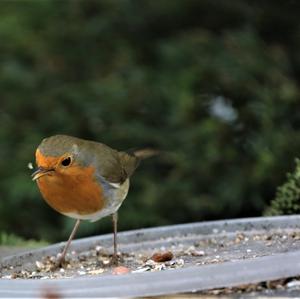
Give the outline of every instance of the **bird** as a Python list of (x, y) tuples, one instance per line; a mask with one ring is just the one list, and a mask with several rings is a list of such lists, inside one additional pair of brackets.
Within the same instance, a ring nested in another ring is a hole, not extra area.
[(118, 211), (128, 193), (130, 182), (130, 178), (138, 166), (141, 160), (157, 154), (155, 150), (145, 149), (128, 152), (116, 150), (102, 143), (66, 135), (54, 135), (42, 140), (35, 152), (35, 156), (37, 168), (32, 175), (32, 180), (36, 182), (43, 198), (54, 210), (66, 216), (76, 219), (73, 229), (56, 264), (57, 267), (62, 267), (65, 261), (65, 256), (82, 220), (87, 220), (94, 222), (106, 216), (112, 215), (113, 225), (113, 248), (112, 264), (118, 264), (117, 247), (117, 233)]

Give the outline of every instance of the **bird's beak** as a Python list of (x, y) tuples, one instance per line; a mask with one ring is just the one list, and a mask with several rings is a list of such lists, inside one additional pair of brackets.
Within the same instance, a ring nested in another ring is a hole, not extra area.
[(42, 167), (38, 167), (36, 170), (36, 171), (33, 172), (31, 176), (32, 176), (32, 180), (34, 181), (45, 175), (47, 175), (55, 170), (51, 169), (46, 169)]

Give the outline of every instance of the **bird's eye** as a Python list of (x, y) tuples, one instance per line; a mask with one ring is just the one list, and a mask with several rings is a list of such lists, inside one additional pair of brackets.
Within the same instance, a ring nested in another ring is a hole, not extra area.
[(66, 158), (61, 161), (61, 165), (63, 165), (65, 167), (69, 166), (71, 163), (71, 157), (68, 157)]

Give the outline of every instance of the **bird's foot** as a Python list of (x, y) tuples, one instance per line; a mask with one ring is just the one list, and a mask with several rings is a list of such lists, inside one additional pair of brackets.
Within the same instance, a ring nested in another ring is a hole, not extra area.
[(113, 266), (118, 266), (119, 262), (119, 258), (117, 254), (113, 254), (112, 258), (111, 259), (110, 264)]
[(60, 254), (58, 254), (56, 259), (50, 269), (52, 271), (53, 271), (57, 270), (61, 268), (65, 268), (67, 264), (66, 259), (65, 261), (65, 257)]

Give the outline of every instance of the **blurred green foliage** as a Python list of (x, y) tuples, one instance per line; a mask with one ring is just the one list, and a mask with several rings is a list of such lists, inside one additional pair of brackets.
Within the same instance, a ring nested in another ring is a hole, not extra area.
[(21, 247), (24, 246), (32, 248), (36, 248), (48, 245), (49, 244), (45, 241), (41, 240), (42, 241), (30, 240), (25, 240), (22, 238), (13, 234), (7, 234), (2, 232), (1, 234), (0, 232), (0, 245), (3, 246), (17, 246)]
[(283, 215), (300, 214), (300, 161), (297, 157), (296, 161), (296, 166), (294, 172), (287, 174), (287, 181), (283, 185), (278, 187), (277, 190), (275, 199), (271, 202), (270, 206), (266, 210), (266, 215)]
[[(101, 141), (117, 149), (151, 147), (166, 151), (165, 155), (145, 161), (134, 175), (128, 197), (120, 211), (120, 228), (124, 229), (213, 219), (260, 215), (275, 193), (300, 150), (300, 104), (299, 97), (300, 57), (299, 22), (300, 2), (295, 1), (193, 0), (124, 0), (6, 1), (0, 2), (0, 142), (0, 230), (17, 234), (29, 238), (41, 238), (53, 241), (65, 238), (72, 225), (72, 221), (54, 212), (43, 202), (35, 184), (31, 181), (27, 163), (34, 160), (34, 151), (42, 138), (60, 133)], [(110, 218), (93, 224), (85, 224), (80, 231), (80, 236), (111, 231)]]

